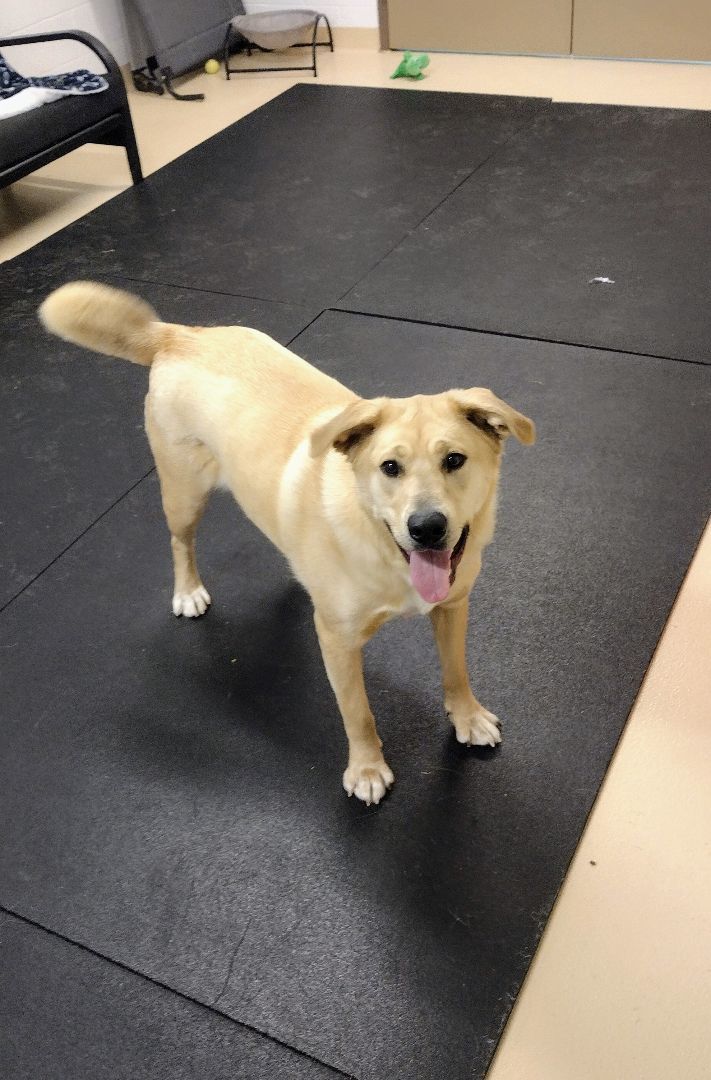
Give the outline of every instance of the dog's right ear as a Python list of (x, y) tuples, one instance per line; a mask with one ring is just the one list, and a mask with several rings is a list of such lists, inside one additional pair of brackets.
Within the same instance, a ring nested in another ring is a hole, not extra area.
[(334, 417), (314, 430), (311, 435), (310, 444), (310, 452), (313, 457), (320, 456), (332, 448), (346, 454), (373, 432), (379, 422), (382, 410), (382, 401), (376, 400), (358, 399), (350, 404)]

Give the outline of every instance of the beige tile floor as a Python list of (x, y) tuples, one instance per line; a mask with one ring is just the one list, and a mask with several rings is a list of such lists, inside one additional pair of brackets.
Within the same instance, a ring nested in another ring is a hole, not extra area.
[[(491, 1069), (488, 1080), (707, 1080), (711, 1075), (711, 589), (711, 527), (699, 547), (638, 698)], [(514, 57), (436, 55), (422, 84), (389, 83), (396, 55), (377, 51), (373, 35), (342, 33), (335, 55), (319, 57), (319, 82), (399, 87), (405, 92), (448, 90), (550, 96), (556, 99), (711, 109), (711, 66)], [(114, 148), (84, 147), (0, 194), (0, 262), (21, 252), (119, 192), (129, 183), (124, 154)], [(196, 75), (184, 83), (206, 91), (205, 103), (185, 103), (131, 92), (131, 103), (145, 172), (149, 173), (286, 89), (295, 79), (287, 75), (247, 75), (227, 83), (221, 76)]]

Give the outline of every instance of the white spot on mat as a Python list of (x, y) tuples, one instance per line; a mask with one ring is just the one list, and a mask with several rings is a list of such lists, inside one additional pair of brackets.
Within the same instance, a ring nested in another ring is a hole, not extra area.
[(589, 284), (615, 284), (615, 280), (610, 278), (606, 276), (597, 276), (589, 279)]

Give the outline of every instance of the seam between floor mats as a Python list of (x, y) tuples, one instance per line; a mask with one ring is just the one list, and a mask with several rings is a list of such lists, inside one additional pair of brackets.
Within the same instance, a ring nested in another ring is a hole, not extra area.
[(48, 570), (90, 530), (145, 480), (155, 472), (155, 466), (154, 465), (117, 498), (93, 520), (60, 551), (11, 597), (0, 606), (0, 615)]
[(709, 362), (606, 345), (599, 345), (578, 341), (544, 337), (483, 328), (441, 321), (435, 321), (404, 316), (365, 311), (343, 307), (329, 307), (325, 311), (345, 314), (425, 326), (429, 326), (497, 337), (577, 348), (581, 348), (627, 356), (688, 364), (705, 368), (711, 366)]
[(210, 1004), (200, 1001), (160, 980), (145, 974), (134, 968), (46, 926), (34, 919), (28, 917), (0, 903), (0, 912), (66, 943), (107, 963), (198, 1007), (251, 1032), (329, 1070), (345, 1080), (359, 1080), (352, 1074), (344, 1071), (303, 1050), (293, 1046), (287, 1042), (244, 1021), (239, 1020)]
[(140, 278), (122, 274), (109, 273), (103, 274), (97, 274), (113, 281), (121, 281), (139, 285), (151, 285), (182, 290), (188, 292), (195, 292), (218, 295), (236, 299), (243, 299), (252, 300), (263, 303), (280, 305), (300, 309), (310, 310), (310, 306), (296, 301), (279, 299), (272, 297), (259, 296), (243, 292), (231, 292), (214, 288), (205, 288), (173, 282), (159, 281), (152, 277), (148, 278)]
[[(297, 309), (309, 310), (310, 306), (290, 301), (259, 296), (242, 292), (236, 293), (222, 291), (218, 289), (189, 286), (149, 279), (135, 278), (124, 275), (116, 275), (110, 274), (106, 275), (113, 281), (120, 281), (178, 289), (188, 292), (196, 292), (224, 296), (229, 298), (253, 300), (260, 303), (280, 305)], [(332, 309), (328, 307), (318, 308), (318, 309), (286, 342), (285, 347), (289, 347), (298, 337), (313, 325), (323, 314)]]
[(334, 302), (338, 304), (363, 281), (390, 255), (405, 242), (407, 238), (419, 228), (468, 181), (501, 152), (528, 127), (532, 125), (545, 108), (553, 105), (552, 97), (543, 99), (535, 99), (544, 103), (539, 109), (526, 119), (500, 144), (493, 148), (490, 154), (480, 162), (434, 205), (424, 214), (422, 218), (406, 231), (394, 245), (380, 257), (376, 262)]
[(324, 308), (317, 313), (307, 324), (289, 339), (286, 344), (286, 348), (290, 348), (293, 343), (326, 313), (331, 310), (336, 310), (329, 308)]
[[(465, 183), (486, 165), (527, 127), (534, 123), (540, 113), (553, 104), (553, 98), (535, 98), (541, 103), (539, 109), (519, 124), (502, 143), (493, 148), (490, 154), (480, 162), (432, 206), (426, 212), (421, 218), (403, 233), (393, 245), (384, 253), (338, 297), (332, 302), (335, 306), (354, 289), (436, 211)], [(106, 277), (138, 284), (148, 284), (227, 296), (284, 305), (298, 308), (309, 307), (299, 301), (285, 300), (272, 297), (260, 296), (243, 292), (233, 293), (214, 288), (203, 288), (146, 278), (133, 277), (129, 275), (108, 273)], [(319, 314), (330, 308), (326, 307)]]

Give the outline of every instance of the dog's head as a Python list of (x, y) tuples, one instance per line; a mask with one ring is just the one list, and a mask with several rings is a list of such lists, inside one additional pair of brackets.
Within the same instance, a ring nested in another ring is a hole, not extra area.
[(409, 565), (412, 584), (427, 603), (441, 602), (446, 596), (465, 547), (471, 523), (494, 494), (503, 443), (511, 433), (524, 445), (535, 442), (534, 423), (486, 389), (477, 388), (402, 399), (357, 399), (311, 434), (311, 452), (315, 457), (335, 448), (347, 457), (354, 470), (363, 506), (372, 517), (385, 525)]

